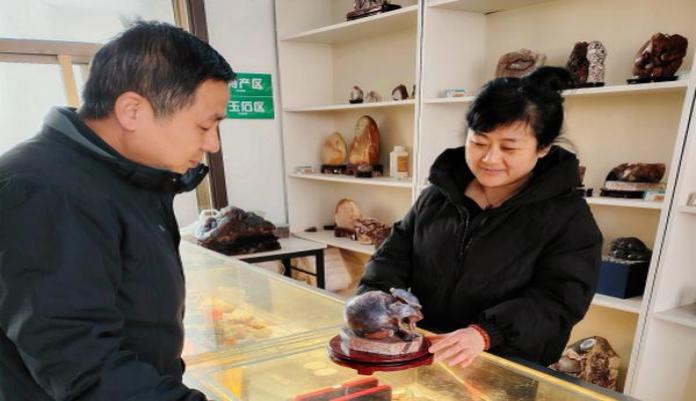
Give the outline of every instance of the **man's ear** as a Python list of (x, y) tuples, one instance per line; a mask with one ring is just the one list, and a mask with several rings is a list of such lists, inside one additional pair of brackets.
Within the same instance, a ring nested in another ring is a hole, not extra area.
[(546, 145), (548, 146), (538, 149), (537, 154), (537, 156), (539, 159), (544, 157), (549, 153), (551, 149), (551, 145)]
[(117, 120), (123, 129), (127, 131), (135, 131), (142, 120), (149, 104), (145, 98), (135, 92), (129, 91), (118, 96), (114, 105), (114, 114)]

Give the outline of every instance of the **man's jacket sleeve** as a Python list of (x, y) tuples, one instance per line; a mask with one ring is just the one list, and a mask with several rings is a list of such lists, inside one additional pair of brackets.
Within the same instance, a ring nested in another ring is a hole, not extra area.
[(177, 379), (159, 374), (153, 366), (139, 361), (137, 355), (121, 347), (123, 319), (116, 305), (118, 289), (122, 279), (119, 250), (119, 225), (115, 216), (102, 210), (96, 214), (94, 208), (99, 206), (87, 198), (75, 199), (65, 194), (11, 180), (0, 182), (0, 328), (14, 344), (34, 379), (54, 400), (110, 400), (197, 401), (207, 399), (200, 392), (188, 389)]

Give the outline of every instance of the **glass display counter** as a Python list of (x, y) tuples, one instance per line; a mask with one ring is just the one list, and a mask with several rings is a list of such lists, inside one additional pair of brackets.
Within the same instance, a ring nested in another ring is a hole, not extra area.
[(188, 365), (204, 362), (226, 352), (229, 357), (260, 349), (282, 346), (298, 342), (304, 346), (314, 338), (333, 333), (342, 323), (343, 302), (325, 292), (317, 290), (248, 264), (216, 253), (193, 244), (182, 241), (180, 250), (186, 278), (185, 342), (183, 355)]
[(305, 401), (333, 400), (348, 401), (387, 400), (432, 401), (467, 400), (499, 401), (508, 400), (604, 400), (629, 398), (578, 381), (574, 383), (529, 367), (487, 354), (482, 354), (467, 368), (451, 368), (441, 363), (397, 372), (378, 373), (373, 376), (358, 376), (354, 370), (335, 365), (328, 357), (326, 346), (331, 337), (338, 333), (342, 324), (343, 302), (327, 293), (189, 243), (182, 242), (181, 251), (187, 282), (186, 339), (184, 357), (188, 367), (184, 379), (185, 383), (206, 393), (212, 401), (242, 401), (282, 400)]
[[(329, 359), (324, 345), (294, 353), (280, 353), (269, 359), (267, 355), (259, 355), (258, 359), (251, 357), (242, 363), (215, 363), (190, 369), (186, 376), (187, 384), (204, 392), (212, 399), (219, 401), (235, 400), (254, 401), (277, 400), (310, 401), (346, 400), (456, 401), (479, 400), (483, 401), (600, 400), (626, 399), (618, 395), (614, 397), (593, 389), (582, 387), (512, 362), (487, 354), (482, 354), (467, 368), (451, 368), (443, 363), (396, 372), (383, 372), (370, 376), (358, 376), (354, 370), (338, 366)], [(362, 388), (364, 394), (355, 398), (345, 397), (351, 393), (355, 396)], [(367, 384), (371, 389), (364, 390)]]

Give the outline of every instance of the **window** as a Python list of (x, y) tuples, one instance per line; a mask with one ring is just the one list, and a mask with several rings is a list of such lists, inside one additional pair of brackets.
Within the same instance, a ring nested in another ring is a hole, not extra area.
[(157, 20), (174, 24), (176, 2), (170, 0), (31, 0), (0, 0), (0, 108), (0, 155), (17, 144), (32, 137), (38, 132), (44, 117), (51, 107), (68, 105), (78, 107), (80, 100), (80, 93), (87, 78), (87, 66), (91, 58), (103, 43), (120, 31), (132, 21), (137, 19)]
[(157, 20), (174, 24), (175, 19), (172, 0), (166, 0), (21, 0), (0, 0), (0, 37), (5, 38), (89, 42), (103, 43), (123, 29), (126, 24), (136, 19)]

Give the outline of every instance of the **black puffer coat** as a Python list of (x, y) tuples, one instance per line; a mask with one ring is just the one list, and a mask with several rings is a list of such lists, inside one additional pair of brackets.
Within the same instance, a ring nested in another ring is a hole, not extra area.
[(364, 292), (373, 289), (387, 290), (391, 287), (410, 288), (423, 304), (424, 319), (421, 326), (436, 332), (449, 332), (476, 322), (491, 336), (491, 352), (505, 356), (514, 356), (545, 364), (556, 362), (567, 342), (571, 329), (586, 314), (595, 290), (601, 258), (602, 236), (584, 199), (574, 193), (574, 188), (579, 185), (578, 161), (574, 154), (556, 146), (538, 162), (528, 185), (519, 193), (496, 208), (482, 211), (472, 219), (464, 201), (464, 192), (473, 175), (465, 163), (464, 147), (445, 151), (434, 163), (430, 176), (431, 186), (424, 191), (404, 219), (396, 224), (391, 235), (368, 263), (359, 291)]
[(85, 125), (71, 109), (59, 108), (49, 114), (41, 131), (37, 136), (0, 156), (0, 401), (103, 400), (204, 401), (206, 396), (182, 384), (183, 364), (181, 359), (185, 286), (178, 246), (180, 239), (172, 205), (175, 193), (193, 189), (205, 175), (207, 168), (192, 169), (184, 176), (130, 162), (121, 156)]

